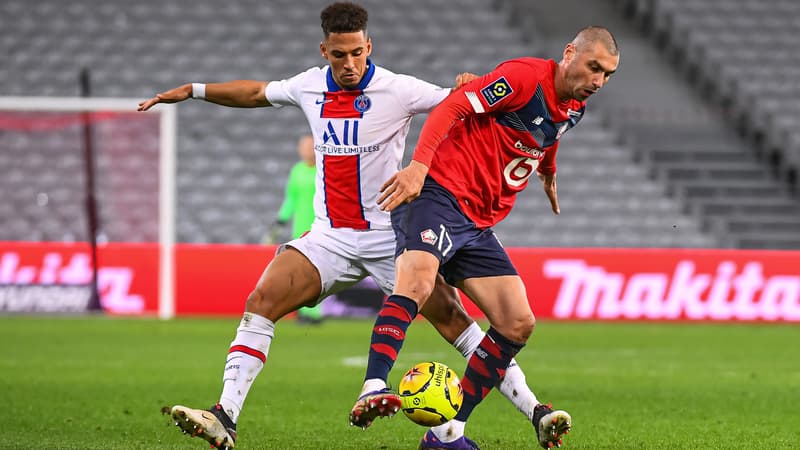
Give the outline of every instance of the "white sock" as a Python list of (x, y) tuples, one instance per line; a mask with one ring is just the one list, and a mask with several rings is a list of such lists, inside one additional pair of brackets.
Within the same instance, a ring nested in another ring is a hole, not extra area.
[(231, 348), (241, 345), (243, 351), (232, 350), (228, 353), (223, 378), (223, 387), (219, 402), (234, 423), (236, 423), (249, 390), (253, 382), (264, 366), (261, 356), (266, 359), (274, 332), (274, 323), (262, 316), (247, 312), (242, 319), (235, 338), (231, 343)]
[[(527, 384), (525, 375), (519, 367), (515, 359), (512, 359), (506, 373), (505, 377), (499, 381), (497, 387), (500, 392), (513, 403), (518, 410), (527, 416), (529, 420), (532, 420), (534, 408), (539, 403), (535, 395), (530, 389)], [(462, 353), (467, 360), (478, 346), (482, 340), (485, 334), (477, 323), (473, 322), (455, 341), (453, 345)]]
[(373, 378), (371, 379), (365, 380), (364, 384), (363, 384), (361, 392), (359, 396), (360, 397), (367, 393), (384, 389), (387, 386), (385, 381), (381, 379), (377, 378)]
[(485, 333), (476, 322), (473, 321), (453, 343), (454, 347), (468, 360), (473, 352), (478, 346), (484, 337)]
[(534, 409), (539, 403), (537, 398), (527, 384), (525, 374), (517, 364), (516, 360), (512, 359), (504, 377), (499, 382), (497, 386), (498, 390), (513, 403), (515, 407), (527, 417), (529, 421), (533, 420)]
[(458, 439), (464, 435), (465, 422), (453, 419), (439, 426), (432, 427), (431, 430), (441, 442), (446, 443), (454, 441)]

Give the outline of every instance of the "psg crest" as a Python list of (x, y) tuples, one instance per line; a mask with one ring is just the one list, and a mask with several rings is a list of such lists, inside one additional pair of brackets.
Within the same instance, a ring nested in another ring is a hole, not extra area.
[(371, 101), (369, 97), (361, 93), (354, 101), (354, 107), (358, 112), (363, 113), (371, 108)]

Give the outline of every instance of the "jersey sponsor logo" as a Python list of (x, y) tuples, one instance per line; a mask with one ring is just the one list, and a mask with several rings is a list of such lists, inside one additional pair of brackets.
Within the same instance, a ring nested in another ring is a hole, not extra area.
[(362, 94), (355, 98), (353, 105), (355, 110), (363, 114), (365, 112), (370, 109), (371, 105), (371, 99), (366, 95)]
[(358, 145), (358, 120), (343, 120), (341, 124), (342, 128), (338, 132), (332, 121), (328, 120), (326, 128), (323, 132), (323, 144), (327, 144), (331, 143), (335, 145)]
[(320, 105), (332, 102), (334, 100), (332, 99), (318, 99), (314, 101), (318, 105)]
[(363, 145), (359, 145), (359, 120), (354, 120), (347, 119), (340, 121), (328, 121), (322, 132), (322, 144), (315, 144), (315, 150), (325, 155), (339, 155), (344, 156), (375, 152), (381, 149), (380, 144)]
[(502, 77), (486, 86), (480, 91), (486, 101), (488, 106), (492, 106), (511, 94), (514, 91), (504, 77)]
[(543, 153), (541, 150), (524, 145), (521, 140), (517, 140), (514, 145), (514, 148), (522, 151), (531, 155), (536, 158), (539, 158)]
[(577, 111), (573, 110), (570, 108), (568, 108), (567, 113), (569, 116), (574, 117), (581, 117), (582, 113), (581, 111)]
[(544, 119), (542, 116), (536, 116), (536, 117), (531, 123), (537, 126), (541, 125), (543, 123)]

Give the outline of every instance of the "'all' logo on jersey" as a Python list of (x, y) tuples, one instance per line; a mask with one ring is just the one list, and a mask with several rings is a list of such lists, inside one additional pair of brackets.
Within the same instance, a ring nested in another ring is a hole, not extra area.
[(323, 132), (323, 143), (327, 144), (327, 143), (331, 142), (335, 145), (358, 145), (358, 120), (343, 120), (341, 123), (341, 129), (339, 133), (333, 123), (330, 119), (327, 124), (326, 128)]

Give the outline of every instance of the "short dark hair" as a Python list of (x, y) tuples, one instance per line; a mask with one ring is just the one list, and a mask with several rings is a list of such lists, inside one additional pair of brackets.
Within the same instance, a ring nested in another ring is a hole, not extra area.
[(606, 27), (600, 26), (587, 26), (578, 32), (572, 42), (580, 50), (582, 50), (588, 46), (593, 45), (598, 42), (602, 43), (611, 55), (619, 55), (619, 50), (617, 42), (613, 35)]
[(368, 13), (362, 6), (349, 2), (338, 2), (330, 5), (323, 9), (320, 15), (322, 29), (326, 39), (330, 33), (348, 33), (362, 31), (366, 32)]

